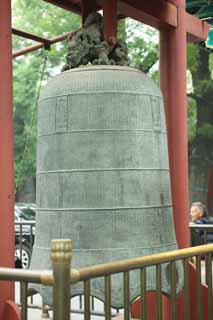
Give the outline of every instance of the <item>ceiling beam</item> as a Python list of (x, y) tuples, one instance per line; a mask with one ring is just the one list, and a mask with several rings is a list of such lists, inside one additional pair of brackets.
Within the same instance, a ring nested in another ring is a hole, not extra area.
[(208, 33), (210, 26), (209, 24), (205, 22), (186, 12), (185, 14), (186, 20), (187, 39), (190, 42), (198, 42), (203, 41), (207, 39)]
[[(177, 14), (177, 7), (173, 4), (165, 0), (150, 0), (146, 1), (138, 0), (117, 0), (118, 8), (118, 16), (129, 17), (158, 29), (164, 28), (177, 27), (178, 23)], [(209, 27), (207, 23), (202, 21), (186, 12), (186, 21), (187, 37), (189, 41), (196, 42), (201, 41), (206, 39)], [(80, 6), (72, 3), (72, 0), (43, 0), (45, 1), (54, 4), (67, 10), (69, 10), (75, 13), (81, 14), (81, 10)], [(102, 8), (104, 3), (105, 3), (109, 0), (92, 0), (97, 3), (97, 8)]]
[(12, 29), (12, 33), (15, 35), (20, 36), (24, 38), (32, 40), (38, 42), (43, 43), (45, 47), (49, 47), (50, 45), (51, 44), (49, 39), (33, 34), (20, 30), (13, 28)]
[[(134, 1), (134, 7), (131, 0), (122, 0), (118, 2), (118, 14), (124, 15), (141, 22), (151, 26), (158, 29), (172, 27), (177, 27), (178, 22), (177, 17), (177, 7), (169, 2), (164, 1), (164, 2), (152, 0), (146, 1)], [(193, 42), (197, 42), (202, 41), (207, 39), (208, 32), (209, 28), (209, 24), (205, 22), (186, 12), (185, 14), (186, 22), (187, 40)]]
[(178, 22), (177, 21), (177, 8), (172, 4), (165, 1), (163, 2), (154, 0), (144, 1), (139, 1), (123, 0), (118, 2), (118, 13), (125, 16), (129, 16), (131, 18), (152, 26), (158, 29), (162, 27), (176, 27)]
[(74, 12), (73, 13), (81, 15), (81, 7), (77, 5), (72, 3), (71, 1), (67, 0), (43, 0), (45, 1), (52, 4), (62, 8), (63, 9), (70, 11)]
[[(13, 53), (13, 58), (15, 58), (23, 55), (37, 50), (45, 47), (44, 43), (40, 43), (23, 49), (17, 50), (17, 51)], [(68, 36), (71, 36), (78, 32), (81, 29), (76, 29), (76, 30), (69, 32), (63, 34), (52, 38), (48, 40), (51, 46), (53, 44), (67, 39)]]
[[(172, 4), (166, 1), (162, 2), (156, 2), (156, 0), (152, 0), (141, 2), (140, 0), (134, 1), (134, 7), (131, 0), (119, 0), (118, 3), (118, 16), (127, 16), (131, 18), (144, 23), (152, 26), (158, 29), (169, 27), (176, 27), (178, 23), (177, 18), (177, 8)], [(27, 53), (35, 51), (41, 48), (48, 47), (52, 44), (62, 41), (67, 38), (68, 35), (76, 33), (79, 29), (72, 32), (69, 32), (55, 37), (51, 39), (44, 38), (36, 35), (12, 28), (13, 34), (21, 36), (41, 43), (19, 50), (13, 53), (13, 58), (20, 56)], [(188, 41), (193, 42), (197, 42), (202, 41), (207, 39), (209, 28), (209, 24), (193, 16), (186, 12), (185, 14), (186, 22), (187, 37)], [(59, 6), (64, 9), (80, 14), (81, 8), (75, 5), (68, 1), (64, 0), (43, 0), (45, 1)], [(103, 4), (103, 0), (96, 0), (99, 6)]]

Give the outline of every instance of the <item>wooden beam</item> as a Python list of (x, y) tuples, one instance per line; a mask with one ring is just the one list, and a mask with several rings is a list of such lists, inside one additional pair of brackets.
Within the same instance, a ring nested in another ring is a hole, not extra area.
[(199, 42), (207, 39), (208, 33), (210, 26), (207, 22), (205, 22), (186, 12), (185, 11), (186, 26), (187, 36), (187, 40), (190, 42)]
[(89, 0), (91, 1), (85, 0), (81, 0), (81, 9), (82, 21), (82, 25), (85, 21), (85, 20), (89, 14), (97, 11), (97, 7), (96, 2), (95, 0)]
[(118, 1), (118, 14), (120, 15), (127, 16), (135, 20), (142, 22), (155, 28), (159, 29), (164, 26), (177, 27), (177, 8), (173, 5), (167, 2), (159, 3), (155, 1), (151, 0), (149, 1), (144, 1), (137, 4), (137, 6), (132, 7), (131, 1)]
[[(37, 45), (30, 46), (26, 48), (18, 50), (17, 51), (13, 53), (13, 58), (15, 58), (23, 55), (37, 50), (45, 47), (43, 43), (39, 43), (41, 44), (35, 44)], [(53, 44), (64, 40), (68, 38), (66, 37), (73, 35), (79, 31), (81, 29), (77, 29), (71, 32), (68, 32), (58, 36), (54, 37), (50, 39), (48, 39), (51, 46)]]
[[(134, 1), (134, 7), (131, 0), (125, 0), (119, 1), (118, 8), (118, 14), (124, 15), (153, 27), (159, 29), (173, 27), (177, 27), (178, 23), (177, 15), (178, 11), (177, 7), (173, 4), (165, 1), (163, 2), (151, 0), (147, 1)], [(201, 41), (206, 40), (209, 28), (209, 24), (205, 22), (186, 12), (185, 11), (186, 27), (187, 37), (188, 41), (197, 42)]]
[(167, 2), (162, 2), (153, 0), (145, 1), (134, 1), (134, 7), (131, 0), (127, 0), (123, 1), (118, 1), (118, 14), (124, 15), (136, 20), (152, 26), (158, 29), (162, 27), (176, 27), (178, 22), (177, 21), (177, 9), (174, 5)]
[(28, 39), (42, 43), (46, 46), (50, 46), (50, 40), (46, 38), (32, 34), (24, 31), (13, 28), (12, 29), (12, 33), (15, 35), (20, 36), (24, 38)]
[[(126, 16), (158, 29), (166, 28), (177, 27), (178, 23), (178, 10), (176, 6), (174, 0), (173, 3), (167, 1), (153, 0), (144, 1), (138, 0), (118, 0), (118, 16)], [(186, 25), (187, 37), (189, 41), (196, 42), (206, 40), (208, 32), (209, 26), (206, 22), (204, 22), (199, 19), (188, 13), (185, 13)], [(65, 0), (43, 0), (56, 5), (64, 9), (69, 10), (77, 14), (81, 14), (81, 10), (80, 5), (75, 4), (71, 1)], [(106, 5), (107, 1), (105, 0), (92, 0), (97, 2), (97, 8), (103, 8), (104, 2)]]
[(43, 0), (45, 1), (52, 4), (62, 8), (63, 9), (73, 12), (73, 13), (81, 15), (81, 10), (80, 6), (77, 5), (72, 3), (71, 1), (63, 0)]
[(104, 37), (105, 39), (108, 43), (111, 46), (115, 45), (117, 36), (117, 0), (109, 0), (104, 4), (103, 5), (103, 10), (104, 30)]

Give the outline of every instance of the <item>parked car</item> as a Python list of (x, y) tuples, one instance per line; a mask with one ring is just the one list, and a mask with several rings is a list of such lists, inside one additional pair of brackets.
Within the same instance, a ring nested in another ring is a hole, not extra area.
[(36, 208), (34, 204), (17, 203), (19, 204), (15, 204), (14, 212), (15, 220), (15, 265), (18, 269), (20, 267), (24, 268), (28, 268), (30, 263), (32, 248), (34, 242), (35, 228), (35, 220)]

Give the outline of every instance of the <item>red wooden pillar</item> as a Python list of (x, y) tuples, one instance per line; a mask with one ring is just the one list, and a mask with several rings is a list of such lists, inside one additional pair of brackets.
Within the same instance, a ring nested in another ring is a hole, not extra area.
[[(12, 267), (14, 264), (14, 197), (13, 193), (14, 189), (13, 180), (13, 121), (12, 98), (12, 55), (11, 32), (11, 0), (0, 1), (0, 82), (0, 267)], [(13, 283), (1, 282), (0, 287), (0, 319), (3, 320), (3, 312), (5, 301), (8, 300), (14, 299), (14, 288)]]
[(175, 227), (177, 239), (180, 248), (189, 246), (189, 229), (188, 224), (189, 220), (188, 207), (188, 155), (187, 146), (188, 142), (187, 135), (187, 116), (186, 93), (186, 35), (185, 12), (185, 0), (174, 0), (172, 1), (178, 8), (178, 24), (177, 28), (160, 31), (160, 60), (161, 82), (161, 87), (164, 97), (168, 137), (169, 159), (171, 179), (171, 183), (174, 218)]
[(115, 43), (117, 36), (117, 0), (108, 0), (103, 4), (103, 8), (104, 26), (104, 35), (106, 42), (107, 40), (109, 44), (112, 45)]
[(81, 0), (81, 10), (82, 18), (82, 22), (83, 24), (85, 20), (90, 13), (96, 12), (97, 8), (96, 5), (96, 1), (94, 0), (89, 0), (91, 1), (85, 0)]

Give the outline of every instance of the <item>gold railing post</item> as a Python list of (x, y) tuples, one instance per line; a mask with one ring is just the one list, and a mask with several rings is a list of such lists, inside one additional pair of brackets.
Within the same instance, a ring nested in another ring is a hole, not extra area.
[(53, 291), (53, 320), (70, 320), (70, 283), (71, 283), (70, 279), (71, 257), (71, 249), (72, 247), (71, 240), (66, 239), (64, 240), (51, 240), (51, 257), (53, 269), (54, 282)]
[(41, 318), (44, 319), (50, 319), (49, 314), (49, 310), (47, 305), (44, 305), (42, 302), (42, 309)]
[(28, 319), (28, 315), (27, 300), (27, 293), (28, 283), (26, 282), (20, 282), (20, 286), (21, 290), (20, 289), (21, 296), (20, 294), (21, 302), (21, 320), (26, 320)]

